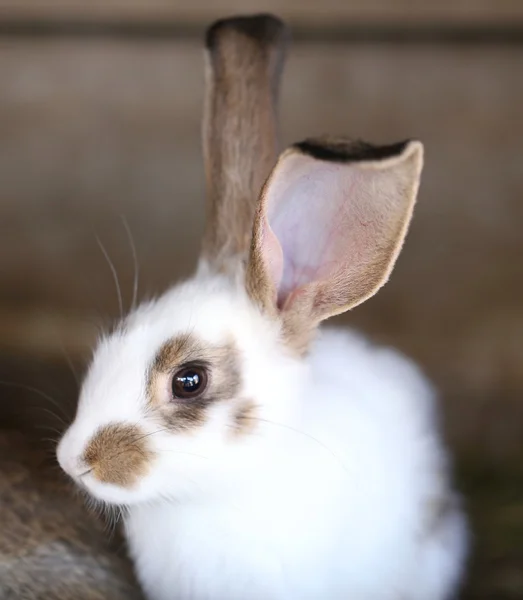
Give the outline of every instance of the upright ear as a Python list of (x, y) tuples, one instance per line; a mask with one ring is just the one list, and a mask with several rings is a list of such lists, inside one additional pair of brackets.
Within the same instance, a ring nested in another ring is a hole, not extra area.
[(203, 145), (207, 193), (207, 211), (202, 253), (205, 260), (222, 270), (231, 257), (245, 255), (250, 245), (255, 208), (261, 188), (277, 160), (277, 99), (288, 34), (284, 23), (271, 15), (254, 15), (246, 17), (236, 17), (217, 21), (208, 29), (206, 37), (206, 85), (203, 122)]
[(387, 280), (402, 246), (413, 213), (423, 162), (423, 147), (420, 142), (410, 141), (382, 147), (359, 142), (340, 140), (308, 140), (290, 148), (283, 153), (263, 188), (255, 219), (252, 244), (246, 275), (246, 285), (251, 296), (266, 312), (279, 314), (283, 319), (288, 335), (301, 337), (322, 320), (350, 309), (372, 296)]

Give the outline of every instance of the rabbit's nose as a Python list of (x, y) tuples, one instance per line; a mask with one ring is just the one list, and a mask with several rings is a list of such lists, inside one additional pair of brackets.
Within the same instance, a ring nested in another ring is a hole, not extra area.
[(62, 453), (57, 453), (58, 463), (65, 473), (72, 477), (76, 479), (82, 476), (88, 469), (86, 465), (82, 465), (78, 459), (73, 456), (66, 456)]
[(58, 463), (65, 473), (75, 479), (79, 478), (84, 474), (89, 471), (89, 466), (80, 457), (78, 453), (74, 451), (69, 436), (66, 434), (59, 443), (57, 448), (56, 455)]
[(93, 477), (100, 482), (125, 487), (130, 487), (147, 472), (153, 455), (148, 443), (148, 435), (138, 425), (124, 422), (114, 422), (99, 428), (88, 442), (82, 455), (85, 461), (83, 474), (87, 474), (88, 470), (93, 470)]

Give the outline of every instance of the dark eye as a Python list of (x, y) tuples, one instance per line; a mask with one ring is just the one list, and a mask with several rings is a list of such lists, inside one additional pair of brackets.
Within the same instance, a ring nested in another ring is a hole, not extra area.
[(193, 366), (182, 369), (174, 374), (172, 382), (172, 394), (174, 398), (184, 399), (191, 398), (198, 396), (205, 390), (207, 383), (207, 374), (205, 369), (201, 367)]

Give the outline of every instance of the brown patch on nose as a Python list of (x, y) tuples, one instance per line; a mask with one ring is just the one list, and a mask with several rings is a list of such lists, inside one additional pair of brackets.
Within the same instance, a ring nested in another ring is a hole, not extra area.
[(235, 436), (241, 436), (252, 432), (255, 427), (256, 415), (256, 404), (251, 400), (244, 400), (237, 406), (233, 416), (234, 421), (233, 430)]
[(146, 435), (137, 426), (124, 424), (112, 424), (103, 427), (93, 436), (83, 455), (83, 460), (92, 470), (93, 474), (99, 481), (125, 487), (130, 487), (142, 476), (146, 473), (153, 454), (146, 442)]
[[(192, 334), (178, 336), (164, 343), (158, 352), (150, 368), (148, 385), (149, 405), (161, 415), (162, 424), (173, 431), (188, 431), (205, 424), (207, 410), (211, 404), (222, 401), (235, 400), (241, 387), (240, 358), (238, 350), (232, 339), (220, 344), (209, 344), (202, 341)], [(169, 398), (172, 375), (189, 365), (196, 365), (206, 370), (208, 383), (201, 395), (186, 400)]]

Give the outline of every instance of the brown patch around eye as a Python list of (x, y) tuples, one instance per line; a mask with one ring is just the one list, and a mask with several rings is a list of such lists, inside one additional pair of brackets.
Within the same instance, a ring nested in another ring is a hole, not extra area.
[[(148, 387), (150, 407), (158, 411), (163, 425), (174, 431), (190, 431), (204, 424), (208, 407), (215, 402), (234, 399), (237, 395), (241, 386), (239, 353), (234, 343), (230, 341), (219, 345), (204, 344), (193, 335), (180, 335), (165, 343), (160, 349), (150, 369)], [(180, 369), (191, 362), (207, 369), (208, 384), (201, 395), (186, 399), (172, 399), (166, 403), (165, 398), (171, 391), (171, 378)]]
[(235, 409), (233, 416), (233, 432), (235, 436), (242, 436), (252, 432), (255, 427), (256, 421), (256, 404), (251, 400), (243, 400)]
[(154, 362), (152, 369), (153, 373), (160, 373), (169, 372), (175, 366), (198, 359), (201, 355), (201, 348), (199, 342), (192, 336), (187, 334), (178, 336), (170, 340), (163, 344), (156, 356)]
[(101, 428), (92, 438), (83, 455), (83, 460), (92, 470), (93, 474), (99, 481), (130, 488), (146, 472), (153, 455), (146, 444), (146, 434), (136, 426), (116, 423)]

